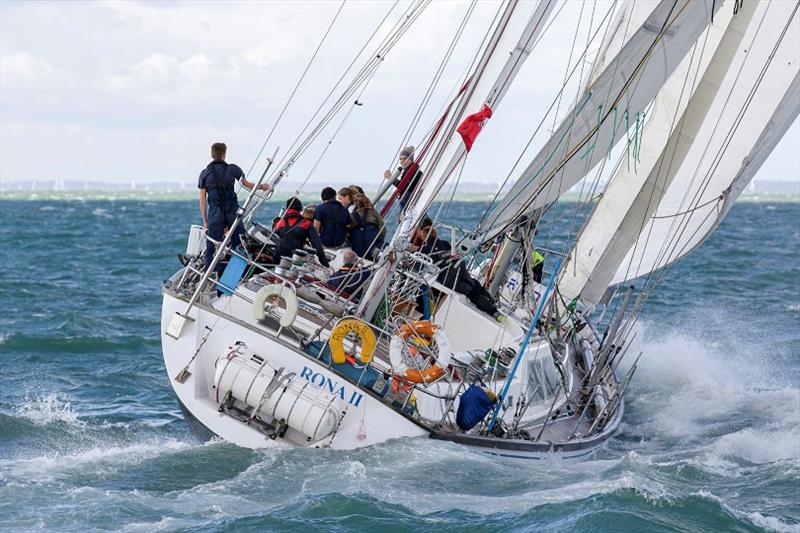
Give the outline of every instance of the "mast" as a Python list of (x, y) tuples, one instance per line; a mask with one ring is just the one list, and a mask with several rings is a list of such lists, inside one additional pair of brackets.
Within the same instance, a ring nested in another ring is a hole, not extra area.
[[(422, 218), (435, 197), (458, 166), (464, 162), (467, 151), (456, 129), (468, 112), (478, 110), (481, 101), (495, 111), (500, 102), (507, 92), (543, 30), (555, 4), (555, 0), (543, 0), (539, 3), (516, 41), (510, 28), (513, 16), (521, 11), (519, 0), (509, 0), (498, 23), (471, 76), (459, 104), (454, 111), (428, 163), (426, 175), (411, 198), (408, 209), (402, 213), (399, 226), (379, 262), (382, 266), (374, 273), (358, 311), (359, 316), (372, 317), (380, 304), (383, 293), (397, 262), (388, 260), (407, 247), (411, 233)], [(502, 57), (498, 53), (507, 51), (513, 44), (513, 49), (497, 79), (493, 83), (484, 76), (491, 61)], [(437, 175), (437, 168), (442, 161), (448, 161), (444, 171)]]

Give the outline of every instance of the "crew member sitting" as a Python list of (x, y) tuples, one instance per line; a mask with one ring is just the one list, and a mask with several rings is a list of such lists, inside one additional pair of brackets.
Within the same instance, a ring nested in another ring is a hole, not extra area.
[(350, 222), (350, 215), (347, 210), (336, 198), (336, 191), (330, 187), (325, 187), (321, 193), (321, 198), (323, 203), (316, 207), (313, 224), (319, 234), (324, 246), (332, 248), (338, 248), (345, 244), (347, 229)]
[(349, 295), (353, 295), (352, 301), (358, 301), (358, 297), (357, 293), (364, 283), (371, 275), (370, 269), (363, 269), (357, 266), (358, 256), (352, 251), (348, 250), (343, 253), (343, 258), (344, 262), (343, 266), (330, 277), (328, 281), (328, 285)]
[(286, 211), (283, 217), (274, 224), (274, 230), (279, 239), (272, 258), (274, 263), (278, 263), (282, 257), (290, 257), (296, 249), (302, 249), (307, 240), (315, 248), (319, 261), (323, 266), (328, 267), (329, 263), (324, 251), (323, 245), (319, 235), (313, 223), (314, 209), (310, 206), (303, 210), (302, 204), (298, 198), (293, 197), (286, 201)]
[(432, 222), (426, 217), (417, 229), (414, 236), (414, 246), (419, 248), (420, 252), (430, 256), (441, 270), (436, 280), (443, 285), (466, 296), (478, 309), (491, 316), (501, 323), (505, 318), (498, 310), (494, 300), (488, 292), (478, 281), (471, 277), (462, 261), (452, 255), (450, 242), (438, 238), (436, 231), (432, 226)]

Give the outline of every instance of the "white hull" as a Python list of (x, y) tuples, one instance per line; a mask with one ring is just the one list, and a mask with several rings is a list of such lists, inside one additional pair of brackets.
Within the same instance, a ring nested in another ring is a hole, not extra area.
[[(572, 438), (568, 444), (554, 445), (545, 439), (535, 442), (517, 439), (473, 438), (432, 430), (447, 408), (447, 401), (428, 395), (420, 388), (415, 392), (417, 418), (413, 408), (403, 409), (401, 404), (391, 402), (371, 388), (360, 386), (328, 367), (326, 361), (315, 358), (315, 350), (302, 351), (294, 340), (270, 333), (252, 317), (249, 304), (240, 297), (214, 299), (213, 306), (202, 304), (194, 306), (178, 340), (166, 333), (161, 338), (165, 365), (177, 398), (194, 432), (202, 439), (217, 437), (246, 448), (268, 447), (273, 440), (289, 446), (352, 449), (372, 445), (396, 438), (427, 437), (458, 442), (477, 451), (501, 457), (538, 460), (542, 459), (581, 460), (591, 457), (615, 430), (622, 410), (601, 434), (587, 440)], [(291, 427), (283, 433), (266, 431), (264, 426), (220, 410), (222, 401), (214, 387), (215, 364), (219, 356), (229, 350), (237, 342), (244, 342), (248, 349), (268, 359), (271, 367), (296, 374), (295, 379), (308, 381), (308, 387), (331, 399), (331, 405), (340, 415), (340, 423), (334, 434), (312, 441)], [(465, 349), (480, 341), (482, 327), (495, 328), (492, 340), (502, 337), (508, 344), (518, 345), (523, 335), (515, 324), (500, 326), (485, 320), (475, 310), (457, 298), (452, 298), (447, 306), (440, 311), (447, 318), (443, 325), (457, 350)], [(183, 313), (187, 301), (165, 289), (162, 313), (162, 329), (165, 333), (175, 312)], [(530, 405), (529, 414), (532, 418), (545, 418), (550, 405), (548, 401)], [(550, 356), (545, 343), (531, 345), (526, 353), (529, 358)], [(444, 397), (451, 391), (448, 383), (441, 381), (428, 387), (427, 391)], [(527, 387), (528, 371), (520, 372), (511, 389), (512, 395)], [(196, 351), (197, 356), (188, 368), (191, 374), (182, 384), (175, 379)], [(295, 324), (297, 329), (314, 331), (314, 324), (305, 324), (299, 316)], [(255, 294), (240, 286), (236, 292), (248, 298)], [(459, 332), (465, 323), (472, 324), (468, 332)], [(553, 423), (551, 431), (558, 432), (558, 424)], [(570, 419), (564, 425), (574, 426), (574, 420)], [(505, 415), (510, 423), (510, 408)]]
[[(236, 419), (219, 412), (219, 405), (213, 385), (214, 363), (217, 357), (236, 341), (243, 341), (254, 351), (268, 356), (273, 367), (281, 367), (311, 381), (313, 386), (323, 389), (332, 388), (335, 396), (334, 405), (339, 412), (344, 413), (339, 429), (332, 440), (308, 443), (309, 446), (351, 449), (366, 446), (399, 437), (427, 436), (429, 432), (386, 405), (370, 397), (369, 391), (357, 388), (330, 371), (325, 366), (276, 339), (255, 331), (255, 324), (237, 323), (225, 318), (218, 320), (219, 316), (201, 307), (196, 307), (189, 313), (193, 321), (188, 321), (180, 338), (175, 339), (168, 335), (162, 335), (162, 345), (166, 369), (178, 400), (200, 423), (222, 439), (243, 447), (256, 448), (267, 446), (271, 439), (258, 430)], [(175, 312), (183, 312), (186, 302), (165, 292), (162, 313), (162, 324), (164, 330)], [(216, 334), (210, 335), (189, 369), (192, 374), (183, 384), (174, 379), (196, 351), (206, 332), (206, 326), (213, 326)], [(290, 438), (281, 438), (288, 444), (301, 445)], [(286, 437), (295, 436), (290, 428)]]

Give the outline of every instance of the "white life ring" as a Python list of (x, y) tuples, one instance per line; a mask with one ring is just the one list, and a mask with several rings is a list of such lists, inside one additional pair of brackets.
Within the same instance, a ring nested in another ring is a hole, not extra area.
[[(437, 352), (436, 362), (428, 369), (424, 371), (420, 371), (416, 369), (409, 369), (403, 360), (404, 338), (410, 337), (401, 332), (394, 334), (390, 341), (390, 347), (389, 351), (390, 359), (394, 373), (405, 380), (423, 384), (431, 382), (436, 380), (443, 375), (452, 358), (452, 348), (446, 335), (441, 329), (437, 329), (437, 331), (430, 336), (430, 340), (435, 341), (437, 346)], [(425, 335), (419, 335), (424, 338), (429, 336)]]
[(253, 300), (252, 309), (253, 316), (256, 320), (260, 321), (265, 319), (265, 304), (268, 298), (277, 296), (284, 301), (286, 308), (279, 321), (280, 327), (290, 327), (294, 322), (298, 313), (298, 303), (296, 295), (293, 289), (289, 286), (278, 284), (270, 284), (261, 288), (256, 294)]

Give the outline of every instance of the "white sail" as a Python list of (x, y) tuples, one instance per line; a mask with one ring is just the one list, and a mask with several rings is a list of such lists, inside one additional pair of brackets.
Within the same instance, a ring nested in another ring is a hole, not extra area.
[(561, 293), (569, 299), (579, 296), (586, 306), (594, 307), (611, 282), (616, 271), (639, 235), (643, 223), (655, 211), (662, 194), (674, 177), (674, 171), (690, 145), (679, 141), (693, 139), (707, 112), (753, 18), (756, 3), (749, 3), (734, 19), (732, 10), (723, 10), (687, 55), (660, 91), (649, 111), (642, 135), (643, 144), (638, 154), (633, 154), (634, 162), (624, 162), (616, 171), (573, 247), (559, 285)]
[(658, 0), (626, 0), (618, 7), (616, 15), (611, 24), (605, 32), (601, 45), (584, 84), (584, 89), (594, 83), (607, 66), (620, 52), (624, 46), (653, 12), (658, 5)]
[[(436, 146), (429, 161), (425, 178), (418, 186), (385, 254), (405, 247), (412, 230), (421, 219), (439, 191), (459, 164), (463, 162), (466, 152), (464, 144), (456, 129), (466, 115), (479, 111), (484, 103), (496, 110), (545, 27), (554, 5), (555, 0), (541, 0), (533, 10), (530, 3), (512, 0), (508, 5), (484, 53), (471, 82), (471, 86), (458, 106), (445, 129), (445, 134), (440, 144)], [(388, 265), (375, 273), (359, 309), (359, 315), (371, 316), (379, 303), (391, 270)], [(444, 171), (436, 172), (440, 162), (447, 162)], [(484, 75), (499, 70), (499, 74), (495, 77)]]
[(501, 201), (494, 205), (476, 231), (479, 240), (488, 240), (505, 231), (508, 225), (525, 213), (548, 205), (574, 185), (607, 154), (610, 149), (627, 133), (627, 126), (635, 121), (649, 104), (711, 20), (713, 11), (719, 9), (722, 2), (710, 0), (663, 0), (604, 70), (570, 111), (553, 135), (523, 172), (514, 185)]
[(614, 283), (640, 276), (668, 265), (696, 248), (716, 228), (735, 200), (797, 116), (800, 103), (798, 92), (798, 74), (800, 70), (800, 14), (797, 2), (774, 2), (761, 4), (756, 18), (742, 44), (736, 61), (731, 67), (690, 151), (663, 197), (656, 212), (643, 227), (635, 244), (627, 255), (614, 276)]

